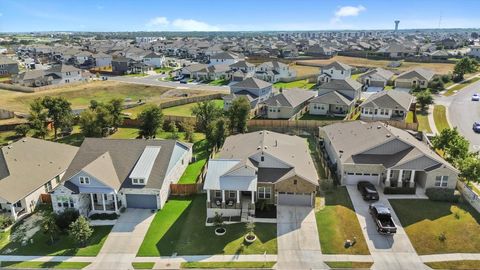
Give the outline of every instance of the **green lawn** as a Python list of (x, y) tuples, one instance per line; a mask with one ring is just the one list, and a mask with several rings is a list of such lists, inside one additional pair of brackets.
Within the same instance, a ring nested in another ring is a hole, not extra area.
[(405, 117), (405, 122), (408, 123), (413, 123), (414, 121), (414, 113), (411, 111), (410, 110), (407, 114), (406, 119)]
[(227, 85), (229, 84), (230, 80), (222, 79), (217, 79), (219, 80), (214, 80), (209, 82), (208, 85), (216, 86), (220, 86)]
[(470, 189), (478, 195), (480, 195), (480, 190), (477, 188), (478, 187), (471, 182), (468, 182), (467, 185)]
[(440, 269), (461, 270), (479, 270), (480, 260), (464, 260), (462, 261), (448, 261), (436, 262), (432, 262), (424, 263), (431, 268), (436, 269)]
[(237, 268), (235, 269), (242, 268), (272, 268), (275, 264), (275, 262), (185, 262), (181, 263), (181, 268), (205, 268), (210, 269), (223, 268), (221, 269), (230, 268)]
[[(399, 218), (409, 237), (414, 247), (419, 255), (451, 253), (480, 253), (480, 215), (470, 205), (464, 204), (459, 204), (455, 205), (447, 202), (437, 202), (428, 200), (414, 199), (408, 200), (389, 200)], [(443, 242), (441, 235), (444, 234), (445, 238)]]
[[(192, 111), (193, 107), (198, 103), (190, 103), (182, 105), (173, 107), (171, 107), (162, 109), (163, 114), (165, 115), (184, 116), (193, 116)], [(223, 108), (223, 100), (214, 100), (215, 105), (219, 108)]]
[[(359, 223), (354, 210), (351, 200), (345, 187), (338, 187), (325, 193), (325, 207), (316, 213), (316, 218), (322, 252), (326, 254), (343, 254), (366, 255), (370, 254)], [(353, 240), (356, 236), (357, 242), (353, 247), (345, 248), (344, 244), (347, 239)]]
[(164, 67), (160, 68), (157, 68), (153, 70), (157, 73), (163, 73), (163, 72), (167, 73), (173, 70), (173, 68), (171, 67)]
[(136, 269), (153, 269), (153, 268), (155, 264), (154, 262), (133, 262), (132, 265), (133, 268)]
[(334, 261), (330, 262), (326, 261), (325, 264), (334, 269), (339, 268), (357, 269), (362, 268), (366, 269), (370, 269), (373, 264), (373, 262), (362, 262), (342, 261)]
[(91, 263), (87, 262), (43, 262), (25, 261), (21, 262), (17, 261), (2, 261), (4, 262), (0, 262), (0, 266), (7, 269), (11, 268), (15, 269), (30, 268), (44, 268), (65, 269), (81, 269), (89, 265)]
[(149, 75), (146, 73), (139, 73), (137, 74), (130, 74), (122, 75), (125, 77), (145, 77)]
[(333, 116), (321, 115), (312, 115), (307, 113), (303, 115), (302, 116), (299, 120), (311, 120), (328, 121), (340, 121), (344, 119), (344, 117)]
[[(108, 137), (108, 138), (115, 139), (134, 139), (138, 137), (139, 128), (122, 127), (118, 128), (117, 132), (116, 132)], [(172, 135), (172, 132), (162, 131), (158, 131), (160, 132), (157, 132), (156, 138), (161, 139), (170, 139)], [(205, 135), (202, 133), (196, 133), (198, 132), (194, 133), (194, 141), (200, 141), (204, 139)], [(178, 132), (179, 136), (180, 136), (179, 140), (181, 141), (185, 141), (185, 132)]]
[(442, 105), (434, 105), (434, 108), (433, 115), (436, 127), (438, 131), (439, 132), (443, 131), (442, 130), (450, 128), (449, 124), (448, 123), (446, 112), (446, 107)]
[(7, 254), (12, 255), (27, 255), (50, 256), (96, 256), (100, 250), (111, 230), (112, 226), (96, 226), (91, 228), (95, 231), (85, 247), (79, 248), (69, 236), (62, 234), (58, 235), (58, 238), (54, 244), (50, 244), (50, 240), (48, 236), (41, 231), (37, 232), (33, 237), (33, 243), (22, 247), (20, 243), (11, 242), (1, 247), (0, 254), (4, 254), (8, 250), (12, 250), (13, 252)]
[(207, 148), (207, 140), (197, 141), (193, 146), (193, 154), (196, 158), (196, 161), (188, 165), (186, 169), (181, 177), (179, 181), (180, 184), (187, 184), (196, 183), (197, 180), (202, 170), (206, 163), (207, 159), (210, 154)]
[(393, 90), (394, 89), (392, 85), (388, 85), (384, 87), (384, 90)]
[(418, 129), (420, 131), (430, 133), (432, 132), (428, 119), (428, 112), (422, 112), (419, 110), (417, 110), (416, 117), (417, 115)]
[(450, 96), (454, 94), (458, 91), (459, 91), (465, 87), (471, 84), (480, 80), (480, 77), (476, 77), (465, 81), (462, 83), (458, 84), (451, 88), (447, 90), (444, 94), (446, 96)]
[(15, 131), (0, 131), (0, 146), (5, 145), (10, 141), (17, 139), (17, 137), (15, 133)]
[(315, 85), (315, 83), (309, 83), (307, 79), (303, 79), (305, 80), (300, 80), (289, 82), (278, 82), (273, 84), (274, 87), (278, 89), (280, 88), (284, 89), (299, 88), (308, 89), (312, 89)]
[(206, 195), (198, 195), (191, 198), (170, 199), (166, 204), (162, 210), (158, 212), (150, 226), (148, 231), (138, 252), (137, 256), (169, 256), (176, 252), (179, 255), (202, 255), (225, 254), (265, 254), (277, 254), (276, 224), (256, 224), (255, 232), (258, 240), (251, 244), (244, 244), (244, 236), (246, 233), (245, 224), (241, 223), (224, 226), (228, 232), (223, 236), (216, 236), (214, 232), (214, 227), (205, 227), (206, 215)]

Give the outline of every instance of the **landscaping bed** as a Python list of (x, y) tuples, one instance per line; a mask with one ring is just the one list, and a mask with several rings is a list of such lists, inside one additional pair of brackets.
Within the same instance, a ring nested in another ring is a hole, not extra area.
[(403, 200), (399, 199), (393, 199), (389, 201), (401, 222), (414, 247), (419, 255), (453, 253), (480, 253), (480, 216), (470, 205), (461, 203), (455, 204), (447, 202), (442, 202), (418, 199)]
[(133, 268), (136, 269), (153, 269), (153, 268), (155, 264), (154, 262), (133, 262), (132, 265)]

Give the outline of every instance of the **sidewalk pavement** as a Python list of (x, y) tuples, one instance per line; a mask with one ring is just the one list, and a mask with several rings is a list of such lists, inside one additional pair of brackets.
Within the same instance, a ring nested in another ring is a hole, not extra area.
[(435, 122), (433, 115), (434, 106), (430, 105), (428, 108), (428, 120), (430, 128), (434, 134), (439, 134), (439, 133), (436, 127)]
[(430, 262), (447, 261), (468, 260), (480, 260), (480, 253), (450, 253), (448, 254), (440, 254), (424, 255), (420, 256), (420, 259), (424, 262)]

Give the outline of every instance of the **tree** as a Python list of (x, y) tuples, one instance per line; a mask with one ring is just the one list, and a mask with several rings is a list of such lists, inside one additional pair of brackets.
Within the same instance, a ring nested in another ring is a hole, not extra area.
[(464, 75), (470, 73), (476, 72), (478, 68), (478, 62), (474, 59), (468, 57), (464, 57), (455, 64), (453, 73), (456, 81), (460, 81), (464, 79)]
[(228, 124), (225, 118), (224, 119), (223, 117), (213, 122), (211, 122), (207, 128), (206, 135), (206, 137), (209, 147), (213, 148), (214, 147), (220, 148), (223, 144), (225, 140), (225, 139), (228, 135)]
[(161, 128), (163, 124), (163, 114), (160, 107), (155, 105), (150, 105), (145, 108), (140, 114), (138, 118), (141, 124), (139, 134), (141, 137), (148, 138), (154, 138), (157, 133)]
[(88, 222), (85, 217), (81, 216), (76, 220), (76, 221), (70, 224), (69, 233), (73, 239), (83, 247), (86, 243), (93, 233), (93, 230)]
[(460, 176), (464, 178), (468, 182), (472, 181), (476, 182), (480, 182), (480, 160), (477, 156), (473, 155), (470, 155), (464, 159), (459, 161), (459, 164)]
[(179, 139), (179, 135), (177, 126), (175, 122), (176, 121), (171, 121), (169, 124), (169, 129), (172, 134), (171, 134), (170, 138), (174, 140), (178, 140)]
[(239, 97), (232, 102), (232, 104), (228, 110), (227, 114), (229, 118), (230, 122), (230, 128), (232, 132), (236, 130), (237, 132), (242, 133), (246, 132), (247, 128), (247, 122), (249, 118), (251, 109), (250, 102), (244, 97)]
[(58, 129), (72, 126), (72, 114), (71, 105), (65, 98), (61, 97), (55, 97), (45, 96), (42, 102), (43, 106), (47, 109), (48, 113), (48, 117), (51, 119), (54, 132), (54, 137), (56, 140), (57, 136)]
[(106, 107), (109, 107), (103, 104), (101, 104), (95, 109), (96, 119), (96, 124), (97, 126), (100, 130), (100, 134), (103, 138), (109, 134), (109, 128), (112, 127), (113, 123), (113, 117), (109, 109)]
[(459, 134), (457, 127), (452, 129), (445, 129), (441, 131), (439, 135), (435, 136), (432, 140), (432, 146), (436, 149), (443, 150), (446, 160), (452, 163), (457, 166), (460, 164), (461, 160), (465, 159), (469, 154), (469, 141)]
[(95, 111), (90, 109), (89, 109), (82, 112), (79, 117), (79, 123), (80, 129), (85, 137), (100, 137), (101, 135), (101, 129), (97, 121), (97, 115)]
[(27, 124), (20, 124), (15, 127), (15, 131), (16, 135), (20, 137), (24, 137), (27, 136), (27, 135), (30, 130), (30, 126)]
[(46, 212), (48, 213), (44, 213), (42, 220), (42, 228), (44, 233), (48, 235), (49, 235), (51, 243), (52, 244), (54, 243), (55, 237), (59, 232), (59, 229), (56, 223), (55, 216), (52, 212)]
[(419, 104), (422, 111), (425, 111), (426, 107), (432, 104), (433, 104), (433, 97), (430, 92), (429, 90), (424, 90), (416, 94), (417, 103)]
[(42, 103), (41, 99), (37, 97), (30, 105), (30, 109), (29, 124), (31, 128), (33, 131), (33, 137), (46, 139), (45, 138), (48, 133), (47, 124), (47, 112)]
[(191, 143), (193, 143), (195, 138), (193, 137), (195, 137), (194, 133), (194, 129), (193, 125), (190, 121), (186, 120), (186, 121), (181, 122), (181, 125), (180, 123), (182, 129), (185, 133), (185, 140)]
[(222, 109), (216, 106), (214, 101), (211, 100), (198, 103), (192, 108), (192, 114), (196, 116), (196, 118), (198, 126), (198, 130), (202, 132), (206, 132), (208, 125), (213, 121), (222, 115)]
[(123, 107), (123, 100), (118, 98), (116, 99), (112, 99), (109, 103), (107, 107), (110, 112), (112, 119), (111, 125), (116, 129), (123, 123), (122, 113)]

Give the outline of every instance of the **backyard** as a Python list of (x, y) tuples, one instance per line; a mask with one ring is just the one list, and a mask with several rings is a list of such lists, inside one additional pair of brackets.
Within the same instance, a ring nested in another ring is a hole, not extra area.
[(189, 184), (196, 183), (197, 180), (202, 171), (202, 170), (206, 163), (207, 159), (210, 154), (209, 150), (208, 152), (207, 141), (205, 140), (201, 140), (194, 143), (193, 148), (193, 156), (195, 157), (195, 161), (188, 165), (186, 169), (180, 179), (178, 184)]
[[(120, 127), (116, 132), (108, 137), (108, 138), (113, 139), (133, 139), (137, 138), (139, 133), (139, 129), (138, 128), (130, 127)], [(158, 131), (156, 135), (156, 138), (163, 139), (171, 139), (172, 137), (172, 132), (164, 131)], [(202, 133), (195, 132), (194, 135), (194, 142), (196, 142), (204, 139), (205, 135)], [(178, 132), (180, 142), (181, 141), (185, 141), (185, 132)]]
[(314, 88), (315, 84), (310, 82), (306, 79), (304, 80), (300, 80), (289, 82), (278, 82), (273, 84), (274, 87), (278, 89), (282, 88), (282, 89), (301, 88), (306, 89), (310, 89)]
[(456, 204), (417, 199), (410, 199), (406, 200), (396, 199), (390, 202), (401, 222), (414, 247), (419, 255), (451, 253), (480, 253), (480, 215), (469, 205), (460, 203)]
[(298, 120), (308, 120), (327, 121), (332, 121), (332, 123), (339, 121), (342, 121), (345, 117), (338, 116), (322, 115), (314, 115), (307, 113), (306, 113)]
[[(325, 191), (325, 206), (320, 211), (316, 212), (316, 218), (322, 252), (326, 254), (343, 254), (368, 255), (369, 251), (365, 240), (362, 233), (361, 228), (355, 213), (351, 200), (345, 187), (337, 187), (330, 190)], [(347, 239), (353, 240), (356, 236), (357, 242), (353, 247), (345, 248), (344, 244)]]
[(423, 112), (417, 109), (416, 116), (418, 124), (418, 130), (424, 132), (431, 133), (432, 131), (430, 127), (429, 121), (428, 118), (428, 112)]
[[(189, 103), (183, 105), (166, 108), (162, 109), (162, 111), (164, 115), (185, 116), (193, 116), (192, 111), (192, 110), (196, 105), (198, 103)], [(214, 100), (212, 101), (216, 104), (214, 105), (219, 108), (223, 108), (223, 100)]]
[(227, 231), (224, 236), (216, 236), (214, 232), (214, 227), (205, 227), (206, 215), (206, 195), (198, 195), (190, 198), (173, 198), (168, 201), (163, 209), (157, 213), (148, 231), (138, 252), (137, 256), (169, 256), (175, 253), (179, 255), (202, 255), (225, 254), (262, 254), (265, 252), (268, 254), (276, 254), (277, 250), (276, 229), (276, 224), (256, 224), (255, 233), (258, 239), (253, 244), (248, 244), (244, 243), (244, 236), (246, 232), (245, 224), (241, 223), (237, 224), (225, 225)]

